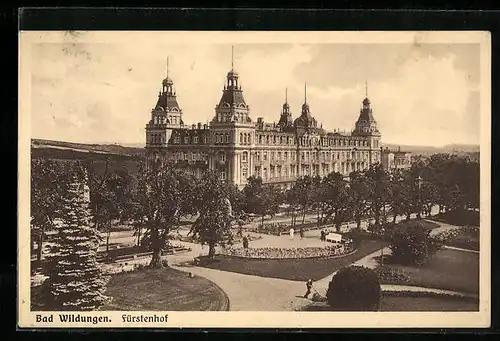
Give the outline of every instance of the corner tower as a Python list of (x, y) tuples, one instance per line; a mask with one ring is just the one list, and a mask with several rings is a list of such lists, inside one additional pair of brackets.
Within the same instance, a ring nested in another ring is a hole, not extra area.
[(255, 133), (255, 124), (249, 116), (250, 109), (244, 99), (239, 75), (234, 68), (234, 46), (232, 49), (231, 70), (227, 73), (226, 80), (221, 98), (215, 108), (215, 115), (210, 123), (211, 137), (214, 145), (215, 167), (220, 173), (221, 178), (231, 183), (236, 183), (244, 186), (248, 177), (251, 175), (252, 164), (251, 151), (254, 145)]
[(355, 128), (352, 133), (352, 135), (357, 136), (361, 136), (366, 138), (370, 149), (370, 163), (380, 162), (380, 144), (381, 134), (378, 128), (378, 124), (374, 118), (371, 103), (368, 97), (368, 87), (366, 82), (365, 85), (365, 97), (362, 103), (362, 107), (360, 110), (360, 114), (355, 124)]
[(169, 60), (167, 57), (167, 63), (166, 76), (163, 80), (161, 89), (159, 92), (157, 102), (151, 113), (151, 117), (146, 126), (146, 152), (148, 159), (155, 158), (153, 159), (166, 158), (166, 148), (172, 135), (172, 129), (182, 127), (184, 123), (182, 119), (182, 111), (177, 101), (174, 83), (169, 76)]

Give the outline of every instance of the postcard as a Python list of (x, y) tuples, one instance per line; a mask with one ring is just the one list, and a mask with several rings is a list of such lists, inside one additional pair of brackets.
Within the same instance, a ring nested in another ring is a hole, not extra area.
[(490, 203), (491, 37), (489, 32), (473, 31), (317, 31), (223, 31), (21, 31), (19, 41), (18, 326), (26, 328), (408, 328), (487, 327), (490, 323)]

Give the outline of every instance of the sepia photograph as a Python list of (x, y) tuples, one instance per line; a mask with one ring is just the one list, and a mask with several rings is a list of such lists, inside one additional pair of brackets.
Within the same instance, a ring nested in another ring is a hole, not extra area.
[(26, 31), (20, 33), (18, 290), (19, 326), (40, 328), (195, 327), (464, 327), (489, 325), (490, 299), (490, 35), (486, 32), (187, 32)]

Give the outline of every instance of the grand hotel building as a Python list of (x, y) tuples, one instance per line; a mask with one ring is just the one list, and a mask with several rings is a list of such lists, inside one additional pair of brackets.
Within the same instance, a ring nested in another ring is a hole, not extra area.
[(381, 161), (380, 133), (373, 115), (370, 100), (365, 97), (353, 132), (328, 131), (323, 128), (312, 115), (305, 91), (305, 98), (301, 110), (301, 115), (294, 120), (287, 99), (283, 105), (278, 123), (266, 123), (261, 116), (255, 121), (251, 118), (249, 105), (245, 102), (238, 74), (233, 68), (228, 72), (226, 83), (210, 124), (201, 124), (185, 125), (183, 118), (183, 112), (177, 100), (173, 81), (167, 76), (163, 81), (156, 105), (151, 112), (151, 118), (146, 126), (146, 154), (149, 159), (159, 159), (166, 160), (187, 168), (199, 177), (207, 169), (217, 171), (222, 179), (243, 188), (248, 178), (253, 175), (261, 177), (264, 183), (278, 184), (285, 188), (291, 184), (300, 176), (311, 175), (325, 176), (334, 170), (347, 176), (351, 171), (367, 169), (371, 164)]

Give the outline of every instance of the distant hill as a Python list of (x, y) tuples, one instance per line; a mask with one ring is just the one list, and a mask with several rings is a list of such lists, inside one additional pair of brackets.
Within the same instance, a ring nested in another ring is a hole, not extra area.
[(79, 157), (90, 154), (94, 155), (127, 157), (136, 157), (144, 155), (144, 148), (134, 147), (127, 147), (116, 144), (88, 144), (59, 141), (36, 139), (32, 139), (31, 142), (32, 153), (38, 155), (58, 157), (59, 156), (65, 156), (69, 157), (74, 156)]
[(441, 147), (425, 146), (399, 145), (395, 144), (382, 144), (383, 148), (387, 147), (392, 150), (398, 150), (399, 147), (403, 151), (410, 152), (416, 154), (421, 154), (426, 155), (440, 153), (447, 153), (468, 154), (472, 154), (479, 153), (479, 145), (455, 144), (446, 145)]

